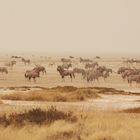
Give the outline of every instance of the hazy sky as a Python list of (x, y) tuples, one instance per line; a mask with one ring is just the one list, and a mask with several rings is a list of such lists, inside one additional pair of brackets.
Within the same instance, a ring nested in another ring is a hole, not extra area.
[(25, 51), (28, 52), (35, 51), (33, 52), (59, 53), (63, 52), (76, 53), (115, 53), (136, 53), (140, 52), (140, 0), (0, 0), (0, 52), (21, 52)]

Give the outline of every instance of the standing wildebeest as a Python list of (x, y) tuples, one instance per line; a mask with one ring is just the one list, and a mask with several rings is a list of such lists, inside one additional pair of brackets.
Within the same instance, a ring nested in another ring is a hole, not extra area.
[(73, 56), (69, 56), (70, 59), (74, 59), (74, 57)]
[(113, 69), (107, 68), (106, 69), (103, 73), (104, 82), (110, 75), (110, 73), (114, 72), (111, 70)]
[(26, 59), (22, 58), (21, 61), (24, 62), (25, 66), (27, 64), (29, 64), (31, 63), (30, 59)]
[(70, 76), (72, 82), (72, 78), (76, 78), (75, 77), (73, 70), (65, 70), (62, 66), (59, 66), (58, 65), (57, 70), (60, 74), (63, 80), (65, 76)]
[(44, 66), (42, 66), (36, 65), (36, 66), (33, 70), (37, 72), (38, 73), (43, 72), (41, 73), (46, 74), (46, 70)]
[(79, 68), (74, 68), (73, 71), (74, 73), (81, 74), (84, 79), (85, 79), (86, 73), (87, 72), (83, 69)]
[(40, 77), (40, 76), (39, 72), (38, 72), (34, 70), (27, 70), (25, 73), (25, 78), (29, 78), (27, 79), (31, 80), (31, 78), (35, 80), (33, 81), (36, 82), (36, 78), (39, 77)]
[(4, 74), (2, 73), (8, 74), (8, 71), (6, 67), (0, 67), (0, 73), (1, 73)]
[(11, 58), (20, 59), (23, 57), (17, 56), (11, 56)]
[(127, 70), (131, 70), (131, 68), (125, 67), (120, 67), (117, 72), (119, 74), (121, 74)]
[(91, 70), (87, 71), (87, 82), (91, 82), (96, 80), (99, 81), (99, 77), (103, 77), (103, 73), (98, 70), (94, 71), (96, 70)]
[(138, 75), (131, 75), (127, 78), (128, 82), (130, 85), (131, 86), (132, 86), (132, 82), (136, 82), (138, 85), (140, 82), (140, 74), (136, 74)]
[(96, 70), (102, 73), (105, 71), (106, 71), (107, 68), (104, 66), (98, 66)]
[(140, 70), (138, 69), (128, 69), (130, 70), (125, 70), (122, 74), (122, 78), (125, 79), (125, 78), (130, 76), (131, 75), (138, 75), (140, 72)]
[(16, 61), (12, 61), (5, 63), (5, 66), (10, 67), (12, 69), (15, 64), (16, 66)]
[(96, 56), (95, 59), (101, 59), (101, 57), (100, 56)]
[(71, 63), (71, 59), (63, 58), (62, 57), (61, 62), (66, 63)]
[(66, 63), (61, 66), (65, 69), (70, 69), (68, 68), (72, 67), (72, 64), (70, 63), (68, 64)]
[(84, 59), (80, 57), (80, 63), (92, 63), (93, 61), (89, 59)]
[(93, 63), (89, 64), (91, 63), (86, 63), (85, 66), (86, 69), (92, 68), (93, 70), (97, 65), (98, 67), (98, 63), (96, 62)]

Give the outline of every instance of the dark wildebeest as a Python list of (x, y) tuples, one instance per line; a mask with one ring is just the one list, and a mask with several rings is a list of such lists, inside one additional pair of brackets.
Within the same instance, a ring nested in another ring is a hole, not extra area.
[(40, 76), (39, 72), (38, 72), (34, 70), (27, 70), (25, 73), (25, 78), (28, 78), (30, 82), (31, 79), (34, 79), (34, 82), (36, 82), (36, 78), (39, 77), (40, 77)]
[(22, 58), (21, 61), (24, 62), (25, 66), (27, 64), (29, 64), (31, 63), (30, 59), (26, 59)]
[(74, 79), (75, 77), (73, 70), (65, 70), (62, 66), (58, 66), (57, 69), (57, 70), (60, 74), (63, 80), (65, 77), (66, 76), (70, 76), (72, 82), (73, 77)]
[(36, 65), (36, 66), (33, 70), (37, 72), (38, 73), (43, 72), (41, 73), (46, 74), (46, 70), (44, 66), (42, 66)]
[(2, 73), (8, 74), (8, 71), (6, 67), (0, 67), (0, 73), (1, 73), (4, 74)]

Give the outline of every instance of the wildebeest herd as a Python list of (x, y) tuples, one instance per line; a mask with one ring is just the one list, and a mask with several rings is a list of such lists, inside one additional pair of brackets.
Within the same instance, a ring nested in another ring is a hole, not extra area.
[[(51, 61), (50, 62), (51, 58), (48, 59), (48, 66), (41, 65), (37, 64), (33, 64), (36, 65), (31, 69), (27, 69), (24, 74), (23, 72), (24, 77), (30, 81), (31, 81), (32, 78), (34, 82), (36, 82), (36, 78), (38, 78), (42, 75), (47, 75), (49, 74), (46, 69), (47, 67), (51, 67), (55, 66), (56, 70), (62, 79), (62, 81), (65, 81), (65, 77), (70, 77), (70, 80), (73, 81), (77, 76), (78, 74), (81, 78), (81, 80), (83, 80), (87, 82), (88, 83), (94, 84), (95, 81), (99, 82), (101, 78), (102, 79), (105, 81), (108, 80), (106, 79), (112, 75), (112, 73), (113, 73), (121, 76), (123, 80), (128, 82), (130, 85), (131, 86), (134, 81), (137, 85), (138, 84), (140, 83), (140, 69), (135, 67), (134, 68), (134, 64), (138, 65), (138, 64), (140, 61), (140, 60), (132, 59), (124, 60), (122, 62), (122, 66), (124, 63), (124, 66), (118, 67), (118, 70), (116, 71), (107, 66), (101, 65), (99, 60), (101, 60), (102, 59), (98, 56), (94, 57), (94, 59), (82, 58), (83, 57), (76, 58), (72, 56), (67, 57), (69, 58), (60, 58), (58, 62)], [(4, 66), (1, 66), (0, 69), (0, 73), (4, 74), (8, 74), (9, 69), (10, 70), (14, 70), (14, 65), (16, 65), (19, 61), (23, 63), (25, 66), (28, 65), (32, 64), (32, 62), (30, 59), (26, 59), (22, 57), (18, 56), (12, 56), (11, 58), (12, 60), (8, 62), (4, 62)]]

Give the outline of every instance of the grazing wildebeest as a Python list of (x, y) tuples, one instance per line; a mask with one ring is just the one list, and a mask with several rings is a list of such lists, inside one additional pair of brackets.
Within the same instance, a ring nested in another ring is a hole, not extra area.
[(4, 74), (2, 73), (8, 74), (8, 71), (6, 67), (0, 67), (0, 73), (1, 73)]
[(74, 77), (75, 79), (75, 75), (73, 71), (74, 70), (65, 70), (62, 66), (58, 66), (57, 69), (57, 70), (60, 74), (63, 80), (65, 77), (66, 76), (70, 76), (71, 80), (71, 82)]
[(22, 58), (21, 61), (24, 62), (25, 66), (27, 64), (29, 64), (31, 63), (30, 59), (26, 59)]
[(98, 67), (98, 63), (96, 62), (93, 63), (89, 64), (91, 63), (86, 63), (85, 66), (86, 69), (92, 68), (93, 70), (97, 65)]
[(39, 72), (38, 72), (34, 70), (27, 70), (25, 73), (25, 78), (28, 78), (30, 82), (31, 79), (34, 79), (34, 82), (36, 82), (36, 78), (39, 77), (40, 77), (40, 76)]
[(42, 66), (36, 65), (36, 66), (33, 70), (37, 72), (38, 73), (43, 72), (41, 73), (46, 74), (46, 70), (44, 66)]

